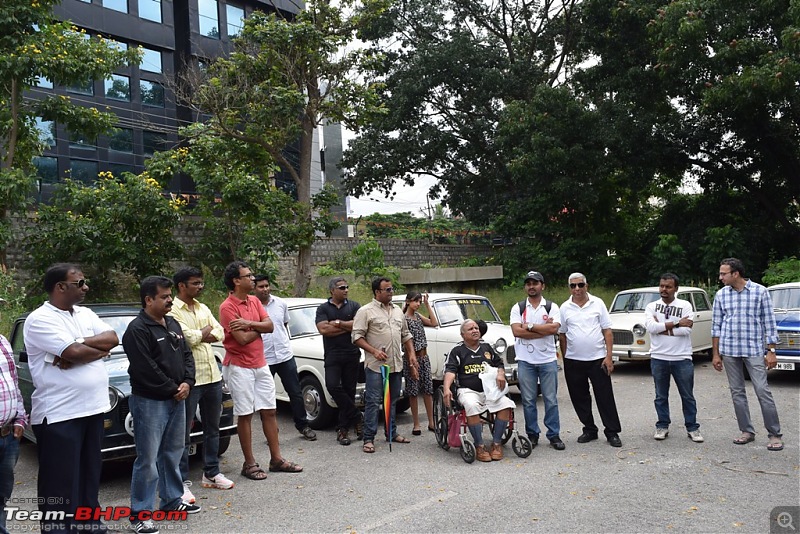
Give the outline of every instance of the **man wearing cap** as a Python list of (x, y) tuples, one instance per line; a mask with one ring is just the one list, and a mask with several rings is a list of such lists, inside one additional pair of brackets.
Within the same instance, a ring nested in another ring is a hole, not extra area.
[(540, 431), (537, 408), (537, 382), (544, 401), (544, 424), (547, 428), (546, 436), (555, 450), (565, 450), (565, 445), (559, 436), (560, 427), (557, 398), (558, 378), (557, 354), (554, 336), (557, 335), (561, 322), (559, 306), (541, 296), (545, 288), (543, 275), (536, 271), (529, 271), (524, 281), (527, 299), (513, 306), (510, 315), (510, 325), (515, 338), (515, 352), (518, 365), (519, 387), (521, 392), (525, 419), (526, 432), (534, 447), (538, 442)]

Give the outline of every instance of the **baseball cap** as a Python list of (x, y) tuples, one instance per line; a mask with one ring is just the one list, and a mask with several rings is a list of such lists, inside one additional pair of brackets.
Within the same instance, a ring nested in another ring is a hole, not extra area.
[(529, 271), (526, 276), (523, 283), (527, 283), (527, 281), (533, 279), (541, 282), (544, 283), (544, 279), (542, 274), (536, 271)]

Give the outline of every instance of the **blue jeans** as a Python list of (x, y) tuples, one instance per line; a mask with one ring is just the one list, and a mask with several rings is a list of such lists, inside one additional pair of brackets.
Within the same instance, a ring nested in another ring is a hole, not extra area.
[(174, 509), (181, 501), (183, 490), (183, 481), (179, 466), (185, 446), (186, 413), (184, 401), (150, 399), (134, 394), (129, 398), (129, 405), (134, 424), (134, 434), (137, 456), (133, 466), (131, 482), (131, 511), (133, 515), (145, 510), (154, 511), (156, 488), (160, 497), (160, 508), (164, 510)]
[[(365, 399), (365, 409), (363, 439), (364, 442), (373, 442), (377, 433), (379, 412), (382, 404), (383, 396), (383, 380), (381, 374), (366, 368)], [(400, 393), (402, 372), (394, 372), (389, 374), (391, 414), (391, 433), (392, 437), (397, 436), (396, 425), (396, 403)]]
[(180, 471), (182, 480), (189, 480), (189, 457), (190, 435), (196, 410), (199, 404), (203, 433), (204, 474), (209, 478), (216, 476), (220, 471), (219, 466), (219, 433), (222, 398), (222, 381), (191, 387), (189, 397), (185, 400), (186, 422), (185, 446), (180, 463)]
[(5, 437), (0, 439), (0, 499), (2, 499), (2, 510), (0, 510), (0, 533), (6, 533), (6, 517), (4, 508), (11, 495), (14, 485), (14, 469), (18, 459), (19, 453), (19, 442), (11, 432)]
[(273, 376), (278, 375), (285, 390), (290, 400), (290, 405), (295, 426), (297, 430), (302, 432), (302, 430), (309, 426), (298, 375), (296, 362), (294, 356), (287, 361), (276, 364), (268, 365)]
[(685, 425), (687, 432), (698, 430), (700, 425), (696, 421), (697, 411), (696, 402), (693, 394), (694, 372), (693, 362), (690, 358), (677, 361), (670, 361), (651, 358), (651, 370), (655, 386), (655, 399), (654, 403), (658, 419), (655, 428), (668, 428), (671, 422), (670, 418), (669, 401), (670, 377), (674, 379), (676, 385), (681, 398)]
[(528, 436), (539, 436), (540, 430), (538, 422), (537, 399), (537, 378), (544, 402), (544, 424), (547, 428), (546, 438), (551, 439), (558, 436), (560, 432), (560, 424), (557, 399), (558, 377), (558, 365), (556, 360), (543, 364), (533, 364), (518, 360), (518, 366), (519, 388), (521, 392), (525, 422), (525, 429)]

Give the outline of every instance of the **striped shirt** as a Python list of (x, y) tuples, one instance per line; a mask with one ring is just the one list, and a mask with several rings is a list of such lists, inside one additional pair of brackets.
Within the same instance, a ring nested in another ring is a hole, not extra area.
[(716, 294), (713, 305), (712, 326), (712, 338), (719, 338), (719, 351), (722, 355), (736, 357), (755, 357), (764, 355), (768, 344), (775, 344), (778, 340), (772, 301), (765, 287), (748, 279), (743, 289), (738, 291), (729, 286), (722, 287)]
[(0, 335), (0, 350), (4, 356), (0, 360), (0, 426), (4, 426), (12, 422), (17, 426), (26, 427), (28, 422), (28, 417), (24, 407), (22, 396), (18, 386), (18, 378), (13, 360), (12, 349), (8, 341), (4, 336)]
[(212, 326), (211, 334), (221, 341), (224, 337), (224, 330), (207, 306), (195, 300), (191, 310), (186, 303), (176, 296), (173, 302), (172, 310), (168, 314), (176, 319), (180, 325), (188, 345), (193, 354), (195, 362), (195, 385), (199, 386), (218, 382), (222, 379), (218, 364), (211, 344), (202, 341), (202, 329), (207, 326)]

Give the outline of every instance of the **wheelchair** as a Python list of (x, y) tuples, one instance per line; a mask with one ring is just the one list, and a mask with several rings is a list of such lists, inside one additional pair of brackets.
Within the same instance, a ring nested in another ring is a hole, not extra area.
[[(450, 450), (448, 439), (451, 419), (457, 421), (459, 426), (460, 454), (462, 459), (467, 463), (473, 463), (476, 458), (476, 448), (471, 434), (466, 423), (466, 412), (458, 402), (456, 393), (457, 387), (455, 383), (451, 387), (452, 397), (451, 407), (446, 406), (444, 400), (444, 386), (440, 385), (436, 390), (434, 396), (433, 409), (436, 441), (439, 447), (445, 450)], [(533, 447), (529, 438), (525, 435), (518, 432), (515, 425), (514, 413), (512, 409), (510, 420), (502, 439), (502, 444), (506, 444), (510, 439), (513, 452), (520, 458), (526, 458), (531, 454)], [(488, 425), (492, 434), (494, 429), (494, 415), (486, 411), (480, 415), (480, 422)]]

